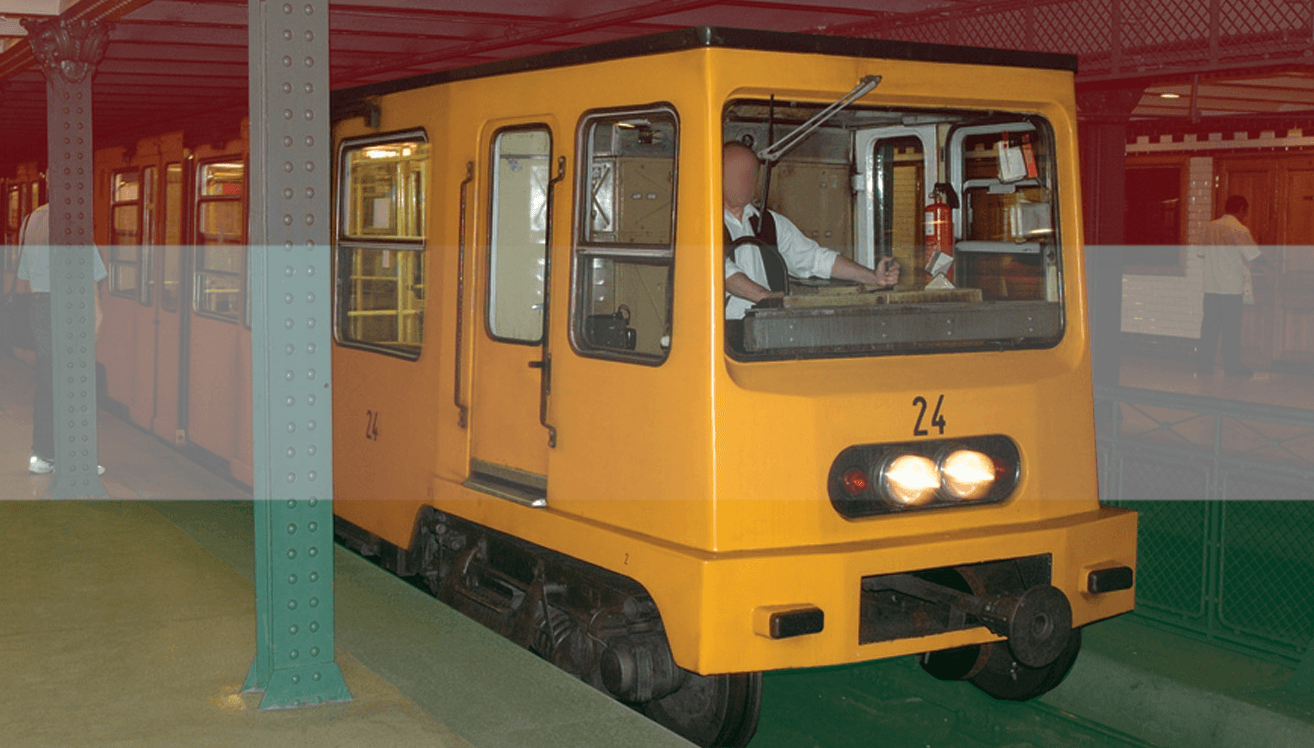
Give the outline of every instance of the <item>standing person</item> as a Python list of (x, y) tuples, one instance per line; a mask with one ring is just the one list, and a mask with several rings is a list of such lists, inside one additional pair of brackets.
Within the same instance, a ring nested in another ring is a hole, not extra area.
[(1205, 225), (1202, 250), (1204, 278), (1203, 320), (1197, 355), (1196, 371), (1198, 376), (1208, 376), (1214, 373), (1215, 352), (1220, 338), (1225, 376), (1248, 377), (1254, 373), (1242, 365), (1240, 357), (1240, 340), (1242, 321), (1245, 265), (1261, 257), (1261, 253), (1244, 221), (1248, 214), (1249, 205), (1245, 197), (1233, 194), (1225, 202), (1225, 215)]
[[(29, 214), (21, 229), (19, 243), (23, 246), (17, 276), (30, 289), (33, 297), (30, 309), (31, 328), (36, 341), (36, 388), (33, 405), (33, 441), (28, 470), (35, 474), (46, 474), (52, 472), (55, 453), (54, 441), (53, 375), (52, 352), (52, 319), (50, 289), (49, 204), (43, 204)], [(102, 312), (99, 294), (99, 282), (108, 276), (98, 251), (94, 253), (94, 273), (97, 289), (93, 295), (95, 312), (95, 334), (99, 336), (102, 319)], [(98, 474), (104, 474), (104, 468), (98, 465)]]

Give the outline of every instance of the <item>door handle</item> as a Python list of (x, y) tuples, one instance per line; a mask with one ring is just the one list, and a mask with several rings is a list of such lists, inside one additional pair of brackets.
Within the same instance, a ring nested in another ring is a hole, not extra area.
[(474, 161), (469, 161), (466, 166), (466, 176), (460, 184), (460, 212), (458, 226), (458, 269), (456, 282), (455, 361), (454, 402), (458, 410), (458, 425), (463, 428), (467, 427), (469, 407), (463, 403), (462, 388), (463, 373), (462, 368), (464, 305), (464, 284), (466, 240), (467, 192), (469, 185), (473, 179), (474, 169)]

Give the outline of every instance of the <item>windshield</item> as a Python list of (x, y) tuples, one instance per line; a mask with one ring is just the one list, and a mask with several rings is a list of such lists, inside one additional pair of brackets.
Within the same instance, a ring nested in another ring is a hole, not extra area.
[[(734, 216), (732, 196), (746, 191), (731, 184), (741, 173), (728, 157), (725, 230), (727, 349), (733, 357), (752, 360), (1041, 347), (1056, 345), (1063, 333), (1061, 274), (1053, 137), (1047, 120), (1032, 114), (991, 111), (922, 110), (848, 107), (815, 131), (770, 168), (758, 167), (752, 202)], [(723, 141), (757, 150), (783, 137), (826, 105), (789, 101), (736, 100), (725, 109)], [(890, 285), (888, 269), (897, 264), (898, 280)], [(884, 270), (882, 285), (870, 271)], [(764, 197), (770, 214), (759, 215)]]

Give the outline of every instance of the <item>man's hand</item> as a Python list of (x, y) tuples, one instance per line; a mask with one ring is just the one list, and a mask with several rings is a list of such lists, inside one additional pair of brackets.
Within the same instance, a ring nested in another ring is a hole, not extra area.
[(884, 286), (892, 286), (897, 284), (900, 276), (901, 268), (893, 257), (886, 256), (877, 264), (876, 273), (879, 285)]

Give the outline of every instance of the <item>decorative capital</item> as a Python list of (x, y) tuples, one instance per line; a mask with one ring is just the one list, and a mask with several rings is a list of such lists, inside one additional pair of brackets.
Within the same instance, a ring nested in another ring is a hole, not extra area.
[(40, 20), (36, 19), (20, 19), (21, 23), (29, 35), (29, 41), (34, 55), (48, 78), (53, 75), (60, 75), (67, 83), (74, 84), (82, 82), (94, 69), (104, 56), (113, 24), (108, 22), (61, 19)]

